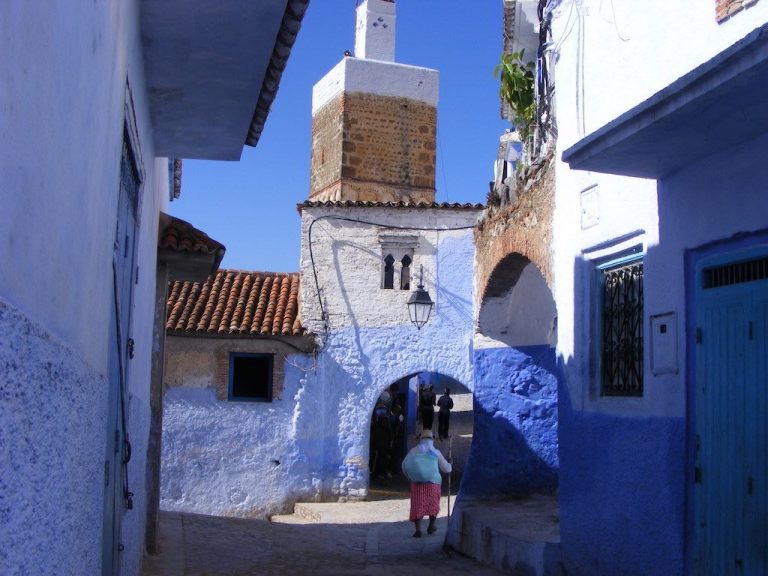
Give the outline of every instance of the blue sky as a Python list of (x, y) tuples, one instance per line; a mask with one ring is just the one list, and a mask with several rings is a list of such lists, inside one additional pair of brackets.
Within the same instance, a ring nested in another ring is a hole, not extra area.
[[(227, 247), (222, 268), (284, 272), (299, 271), (299, 217), (295, 206), (308, 198), (311, 131), (311, 89), (343, 56), (344, 50), (354, 50), (355, 0), (311, 0), (260, 141), (255, 148), (245, 146), (240, 162), (184, 161), (182, 197), (171, 204), (171, 214), (188, 221)], [(438, 118), (437, 201), (485, 203), (499, 136), (510, 124), (500, 119), (497, 82), (492, 73), (502, 49), (502, 0), (397, 0), (396, 61), (440, 70)]]

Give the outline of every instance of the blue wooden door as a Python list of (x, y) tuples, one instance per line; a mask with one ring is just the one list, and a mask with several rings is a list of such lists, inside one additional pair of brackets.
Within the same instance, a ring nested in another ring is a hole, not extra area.
[(102, 562), (102, 576), (110, 576), (118, 574), (122, 516), (125, 509), (125, 484), (126, 392), (129, 358), (129, 336), (135, 275), (135, 257), (137, 234), (138, 195), (140, 182), (127, 136), (124, 141), (118, 202), (118, 210), (113, 249), (113, 271), (112, 314), (110, 332), (107, 431), (104, 470), (104, 484), (105, 494), (103, 516)]
[(763, 253), (740, 255), (737, 261), (710, 260), (699, 266), (696, 311), (696, 390), (694, 411), (696, 443), (694, 524), (696, 574), (719, 576), (737, 575), (754, 576), (768, 574), (768, 424), (768, 368), (768, 257)]

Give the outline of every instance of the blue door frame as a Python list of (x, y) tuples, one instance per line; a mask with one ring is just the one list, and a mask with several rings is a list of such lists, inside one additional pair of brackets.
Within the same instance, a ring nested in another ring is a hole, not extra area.
[(737, 263), (768, 258), (768, 239), (761, 235), (737, 242), (717, 244), (691, 254), (687, 265), (689, 310), (688, 321), (689, 476), (688, 501), (688, 573), (699, 575), (764, 575), (768, 569), (768, 391), (768, 279), (758, 274), (753, 277), (723, 277), (718, 281), (705, 284), (705, 274), (729, 274)]

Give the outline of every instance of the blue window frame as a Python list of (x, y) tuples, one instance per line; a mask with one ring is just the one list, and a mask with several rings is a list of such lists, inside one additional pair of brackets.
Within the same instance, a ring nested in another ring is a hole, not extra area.
[(230, 353), (228, 399), (235, 401), (245, 401), (272, 402), (273, 358), (273, 354)]
[(596, 293), (597, 297), (596, 316), (596, 352), (601, 396), (621, 396), (638, 397), (643, 395), (644, 347), (644, 306), (643, 283), (643, 261), (639, 246), (625, 253), (596, 264)]

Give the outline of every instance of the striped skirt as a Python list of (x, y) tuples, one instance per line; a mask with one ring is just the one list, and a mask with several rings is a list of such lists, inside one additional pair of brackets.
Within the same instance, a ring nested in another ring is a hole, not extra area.
[(420, 519), (425, 516), (438, 516), (440, 508), (441, 486), (430, 482), (424, 482), (420, 483), (411, 483), (410, 488), (410, 511), (409, 520), (412, 521)]

